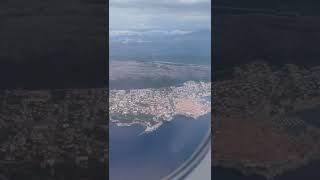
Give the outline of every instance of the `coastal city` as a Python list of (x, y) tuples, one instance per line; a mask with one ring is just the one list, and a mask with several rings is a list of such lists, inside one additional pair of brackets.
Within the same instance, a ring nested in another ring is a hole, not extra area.
[(170, 121), (174, 115), (182, 115), (196, 119), (198, 117), (206, 114), (211, 111), (211, 82), (202, 82), (188, 81), (179, 86), (173, 86), (155, 89), (156, 88), (123, 90), (111, 90), (109, 97), (109, 109), (110, 121), (115, 123), (119, 126), (130, 126), (133, 124), (139, 124), (145, 126), (145, 132), (152, 132), (162, 125), (163, 121)]

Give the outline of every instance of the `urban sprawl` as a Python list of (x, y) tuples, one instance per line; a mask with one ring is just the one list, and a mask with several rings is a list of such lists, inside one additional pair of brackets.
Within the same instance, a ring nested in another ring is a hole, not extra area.
[(211, 104), (210, 100), (211, 94), (211, 82), (202, 82), (188, 81), (179, 86), (173, 86), (155, 89), (153, 88), (125, 90), (111, 90), (109, 96), (109, 104), (110, 120), (120, 126), (130, 126), (133, 124), (140, 124), (146, 127), (145, 132), (151, 132), (161, 126), (164, 121), (170, 121), (174, 115), (184, 115), (192, 118), (196, 118), (210, 112), (211, 110)]

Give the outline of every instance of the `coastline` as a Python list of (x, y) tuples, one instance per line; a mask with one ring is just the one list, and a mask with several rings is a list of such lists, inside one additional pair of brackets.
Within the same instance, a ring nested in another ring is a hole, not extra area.
[(212, 112), (209, 112), (204, 114), (198, 115), (194, 115), (183, 113), (178, 113), (174, 114), (167, 119), (165, 119), (161, 121), (159, 121), (152, 125), (151, 124), (150, 122), (135, 120), (131, 121), (133, 122), (125, 123), (121, 122), (121, 120), (118, 120), (110, 118), (110, 122), (116, 124), (116, 126), (121, 127), (129, 127), (133, 125), (139, 125), (143, 127), (144, 129), (145, 130), (138, 135), (141, 135), (154, 132), (164, 124), (164, 122), (169, 122), (173, 120), (176, 116), (183, 116), (187, 118), (188, 119), (197, 120), (202, 116), (206, 116), (204, 115), (209, 114)]
[[(175, 116), (173, 120), (169, 122), (164, 121), (162, 126), (152, 133), (144, 134), (140, 136), (138, 135), (144, 131), (143, 126), (135, 124), (129, 127), (120, 127), (113, 123), (110, 124), (109, 139), (110, 137), (110, 156), (111, 178), (115, 177), (121, 179), (134, 179), (138, 180), (145, 179), (160, 179), (180, 167), (181, 163), (185, 162), (198, 147), (200, 143), (207, 134), (210, 126), (211, 121), (210, 114), (206, 114), (205, 116), (199, 118), (198, 120), (188, 119), (184, 116)], [(137, 168), (136, 161), (141, 164)], [(153, 166), (149, 166), (151, 162)]]

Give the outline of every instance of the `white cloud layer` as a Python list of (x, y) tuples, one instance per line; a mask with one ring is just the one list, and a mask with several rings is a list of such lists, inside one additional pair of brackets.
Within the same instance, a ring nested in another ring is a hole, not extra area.
[(150, 35), (154, 34), (167, 35), (183, 35), (191, 33), (193, 31), (179, 30), (155, 30), (139, 31), (121, 30), (112, 30), (108, 32), (111, 37), (124, 36), (135, 36)]
[(150, 29), (164, 29), (168, 30), (181, 29), (207, 29), (210, 27), (211, 15), (211, 0), (110, 0), (109, 3), (110, 16), (109, 19), (110, 29), (115, 30)]

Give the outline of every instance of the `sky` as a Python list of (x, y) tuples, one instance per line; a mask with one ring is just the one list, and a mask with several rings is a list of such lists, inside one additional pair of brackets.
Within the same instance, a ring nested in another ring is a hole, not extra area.
[(195, 30), (210, 29), (211, 23), (211, 0), (109, 0), (109, 26), (110, 30), (144, 30), (148, 29), (175, 30)]

